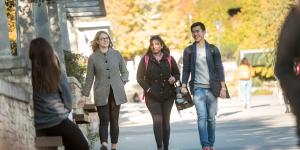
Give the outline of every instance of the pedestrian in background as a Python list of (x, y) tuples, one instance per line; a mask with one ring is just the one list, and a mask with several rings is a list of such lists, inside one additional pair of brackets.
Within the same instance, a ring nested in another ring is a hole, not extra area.
[(287, 99), (286, 95), (283, 91), (278, 80), (278, 78), (276, 78), (277, 80), (275, 83), (275, 89), (276, 89), (275, 91), (277, 98), (278, 96), (279, 102), (282, 106), (283, 103), (285, 108), (285, 113), (289, 113), (291, 112), (290, 108), (290, 104), (288, 99)]
[[(300, 17), (299, 0), (298, 2), (298, 7), (292, 7), (283, 24), (281, 30), (278, 40), (277, 50), (276, 55), (275, 69), (275, 73), (279, 80), (281, 86), (286, 97), (290, 101), (291, 111), (296, 115), (297, 131), (298, 137), (300, 137), (300, 78), (298, 70), (293, 68), (299, 68), (300, 48)], [(300, 145), (300, 140), (298, 144)]]
[(96, 33), (93, 42), (92, 40), (91, 45), (93, 52), (89, 57), (88, 61), (88, 65), (86, 78), (85, 85), (82, 92), (82, 99), (85, 99), (89, 96), (92, 85), (94, 86), (94, 100), (97, 107), (98, 114), (100, 122), (99, 128), (99, 132), (101, 145), (101, 150), (107, 150), (108, 144), (108, 127), (110, 122), (111, 149), (115, 150), (117, 146), (119, 134), (119, 114), (121, 105), (127, 102), (124, 86), (127, 81), (128, 83), (128, 71), (126, 67), (124, 59), (118, 51), (114, 49), (111, 39), (106, 31), (100, 31)]
[(36, 38), (30, 42), (29, 55), (31, 61), (32, 67), (32, 80), (33, 92), (34, 114), (35, 127), (38, 133), (43, 133), (50, 136), (61, 136), (66, 150), (89, 150), (89, 147), (87, 141), (78, 126), (73, 123), (68, 117), (72, 109), (72, 95), (69, 83), (68, 84), (67, 75), (62, 70), (58, 58), (55, 54), (51, 46), (45, 39), (41, 38)]
[(150, 38), (150, 44), (147, 52), (140, 62), (138, 67), (137, 74), (137, 80), (140, 85), (144, 90), (145, 94), (145, 99), (146, 105), (151, 114), (153, 121), (153, 129), (158, 150), (168, 150), (170, 134), (170, 115), (171, 111), (176, 95), (174, 84), (180, 77), (180, 73), (178, 67), (174, 58), (170, 56), (170, 51), (160, 36), (157, 35)]
[(251, 96), (252, 82), (251, 80), (254, 75), (254, 72), (252, 66), (248, 60), (248, 59), (244, 57), (241, 61), (239, 66), (238, 69), (239, 87), (239, 96), (240, 98), (243, 102), (243, 107), (248, 109), (249, 108), (251, 107)]
[[(226, 89), (225, 80), (223, 66), (220, 53), (217, 47), (212, 44), (208, 43), (205, 39), (206, 28), (204, 24), (200, 22), (192, 23), (190, 30), (194, 39), (194, 43), (185, 48), (183, 55), (183, 65), (182, 82), (182, 86), (181, 93), (188, 93), (187, 84), (189, 80), (190, 89), (193, 96), (198, 118), (198, 126), (200, 141), (203, 150), (214, 150), (215, 136), (215, 132), (216, 122), (215, 117), (217, 113), (217, 97), (226, 98)], [(212, 83), (217, 83), (211, 81), (217, 81), (221, 87), (218, 95), (213, 94), (212, 90), (215, 90)]]

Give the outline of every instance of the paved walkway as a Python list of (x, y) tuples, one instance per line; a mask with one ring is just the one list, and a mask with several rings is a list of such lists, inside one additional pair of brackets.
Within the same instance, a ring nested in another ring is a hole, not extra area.
[[(294, 117), (290, 114), (285, 114), (283, 106), (279, 104), (277, 97), (270, 95), (266, 96), (256, 96), (252, 97), (252, 109), (242, 109), (242, 102), (237, 98), (233, 98), (229, 100), (219, 100), (219, 112), (217, 120), (216, 150), (259, 150), (263, 149), (270, 150), (289, 150), (298, 149), (296, 146), (295, 124)], [(123, 150), (155, 150), (156, 146), (152, 129), (152, 119), (144, 103), (129, 103), (122, 106), (120, 117), (120, 136), (118, 149)], [(180, 115), (174, 106), (173, 108), (171, 118), (171, 129), (170, 150), (200, 150), (195, 109), (193, 108), (182, 111)], [(96, 146), (98, 150), (100, 146)]]

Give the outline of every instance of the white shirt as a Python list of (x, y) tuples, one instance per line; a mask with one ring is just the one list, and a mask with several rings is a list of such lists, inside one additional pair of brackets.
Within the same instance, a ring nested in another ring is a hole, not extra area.
[(199, 47), (197, 46), (196, 54), (197, 54), (196, 58), (195, 71), (195, 87), (198, 87), (209, 88), (209, 71), (206, 56), (206, 48), (204, 47)]

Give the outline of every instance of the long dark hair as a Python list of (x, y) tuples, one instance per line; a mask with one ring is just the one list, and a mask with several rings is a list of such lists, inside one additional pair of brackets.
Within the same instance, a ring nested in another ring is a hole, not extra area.
[(57, 90), (60, 78), (61, 73), (59, 64), (57, 56), (55, 55), (53, 50), (50, 44), (43, 38), (38, 38), (34, 39), (30, 42), (29, 55), (32, 65), (32, 81), (33, 89), (39, 91), (53, 92)]
[(91, 40), (91, 44), (90, 42), (93, 52), (95, 52), (98, 48), (99, 50), (99, 43), (98, 45), (100, 34), (106, 34), (108, 36), (109, 40), (109, 44), (108, 48), (112, 48), (113, 46), (112, 40), (111, 39), (109, 35), (106, 31), (98, 31), (95, 36), (93, 40), (92, 42)]
[(153, 35), (155, 36), (151, 36), (149, 45), (148, 50), (146, 54), (152, 54), (151, 46), (153, 41), (156, 40), (160, 42), (158, 43), (160, 43), (162, 47), (161, 51), (166, 54), (170, 54), (170, 50), (169, 49), (166, 45), (165, 43), (159, 35)]

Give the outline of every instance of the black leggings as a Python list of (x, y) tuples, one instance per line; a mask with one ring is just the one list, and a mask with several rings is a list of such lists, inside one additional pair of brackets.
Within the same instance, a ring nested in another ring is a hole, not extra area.
[(118, 143), (119, 131), (119, 126), (118, 121), (119, 119), (120, 105), (116, 105), (112, 88), (110, 88), (110, 92), (108, 100), (108, 104), (103, 106), (97, 106), (97, 109), (100, 122), (99, 128), (99, 132), (100, 138), (101, 143), (106, 142), (108, 142), (108, 126), (110, 122), (110, 131), (111, 143), (114, 144)]
[(63, 122), (56, 126), (40, 130), (37, 132), (42, 132), (47, 134), (45, 135), (54, 136), (62, 136), (64, 145), (65, 146), (65, 150), (89, 150), (89, 146), (87, 141), (81, 131), (78, 126), (76, 126), (73, 122), (68, 119), (65, 119)]
[(164, 148), (167, 149), (169, 144), (170, 132), (170, 117), (171, 111), (174, 101), (173, 99), (167, 100), (163, 102), (159, 102), (149, 98), (146, 98), (146, 105), (150, 112), (153, 120), (153, 129), (157, 146), (159, 148), (161, 148), (163, 143)]

